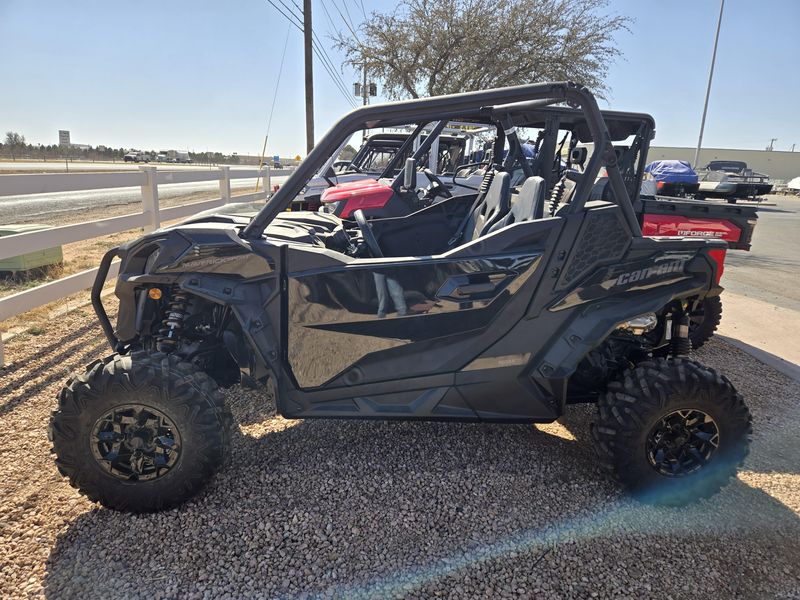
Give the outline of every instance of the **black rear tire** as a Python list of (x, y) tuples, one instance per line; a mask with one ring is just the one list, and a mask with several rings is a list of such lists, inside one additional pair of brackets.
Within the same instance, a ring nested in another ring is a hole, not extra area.
[[(58, 407), (51, 415), (49, 432), (57, 467), (72, 485), (92, 500), (114, 509), (132, 512), (147, 512), (175, 507), (196, 494), (223, 463), (230, 436), (232, 417), (215, 382), (193, 365), (168, 354), (139, 351), (125, 356), (116, 354), (88, 365), (85, 372), (70, 379), (58, 395)], [(130, 458), (138, 451), (137, 459)]]
[(722, 315), (722, 304), (720, 296), (704, 297), (690, 314), (689, 338), (691, 339), (693, 349), (697, 349), (707, 342), (714, 334), (721, 321)]
[[(664, 505), (681, 505), (716, 494), (734, 476), (748, 453), (749, 438), (752, 431), (750, 414), (742, 398), (727, 378), (691, 360), (680, 358), (656, 358), (627, 370), (619, 380), (609, 383), (607, 391), (598, 402), (599, 415), (592, 432), (602, 468), (636, 497), (645, 502)], [(706, 431), (683, 435), (676, 426), (674, 438), (664, 442), (664, 423), (685, 414), (698, 423), (697, 415), (704, 415), (715, 436)], [(657, 442), (678, 446), (685, 440), (682, 451), (668, 449), (667, 459), (662, 451), (655, 452), (653, 444)], [(689, 460), (672, 459), (676, 454)]]

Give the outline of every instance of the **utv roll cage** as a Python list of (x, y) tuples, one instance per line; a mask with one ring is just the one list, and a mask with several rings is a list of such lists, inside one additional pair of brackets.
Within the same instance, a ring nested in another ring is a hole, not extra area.
[[(553, 110), (550, 119), (542, 109), (563, 103), (581, 110), (572, 112), (573, 127), (579, 140), (594, 143), (594, 150), (578, 183), (569, 209), (572, 213), (582, 211), (601, 167), (606, 168), (612, 192), (611, 201), (618, 205), (634, 236), (641, 237), (641, 230), (630, 199), (637, 197), (638, 189), (630, 189), (618, 165), (618, 159), (612, 141), (629, 137), (623, 133), (630, 130), (624, 124), (628, 115), (631, 126), (654, 128), (652, 118), (642, 115), (619, 113), (611, 132), (593, 96), (585, 87), (569, 82), (558, 82), (526, 85), (458, 94), (448, 96), (363, 107), (350, 112), (334, 125), (312, 150), (292, 175), (243, 230), (241, 236), (246, 239), (260, 239), (269, 223), (281, 212), (289, 207), (308, 180), (312, 178), (349, 137), (360, 130), (452, 119), (483, 124), (492, 123), (502, 126), (505, 132), (512, 134), (517, 126), (542, 127), (546, 130), (542, 154), (547, 156), (556, 151), (555, 138), (565, 109)], [(645, 160), (639, 160), (640, 169)]]

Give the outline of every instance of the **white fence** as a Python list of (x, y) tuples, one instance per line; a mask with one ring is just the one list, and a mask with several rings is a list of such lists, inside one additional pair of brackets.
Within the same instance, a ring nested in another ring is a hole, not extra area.
[[(271, 175), (286, 175), (290, 171), (271, 171), (267, 166), (263, 169), (231, 169), (225, 166), (214, 169), (169, 171), (159, 171), (154, 167), (146, 166), (135, 172), (0, 175), (0, 198), (11, 196), (135, 187), (141, 188), (142, 208), (140, 212), (10, 236), (0, 237), (0, 260), (61, 245), (85, 240), (138, 228), (148, 232), (159, 228), (162, 222), (188, 217), (199, 212), (218, 207), (230, 202), (249, 202), (266, 199), (271, 187)], [(99, 269), (93, 268), (0, 299), (0, 322), (9, 318), (91, 287)], [(219, 198), (164, 208), (159, 206), (158, 185), (178, 183), (219, 181)], [(231, 179), (253, 179), (263, 177), (261, 191), (235, 196), (231, 196)], [(119, 263), (115, 260), (108, 274), (109, 278), (117, 276)], [(2, 337), (0, 337), (0, 367), (4, 364)]]

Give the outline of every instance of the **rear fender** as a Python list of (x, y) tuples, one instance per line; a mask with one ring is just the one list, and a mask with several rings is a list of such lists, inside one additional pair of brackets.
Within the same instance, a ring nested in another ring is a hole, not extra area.
[(659, 313), (672, 301), (718, 294), (721, 290), (716, 282), (716, 262), (712, 257), (713, 251), (724, 251), (725, 243), (707, 242), (699, 251), (686, 253), (666, 253), (663, 261), (653, 261), (645, 268), (641, 261), (614, 266), (601, 270), (576, 289), (554, 303), (549, 309), (550, 313), (567, 312), (572, 313), (554, 336), (555, 340), (534, 357), (530, 364), (530, 377), (564, 403), (566, 399), (566, 383), (589, 352), (602, 344), (620, 324), (647, 313)]

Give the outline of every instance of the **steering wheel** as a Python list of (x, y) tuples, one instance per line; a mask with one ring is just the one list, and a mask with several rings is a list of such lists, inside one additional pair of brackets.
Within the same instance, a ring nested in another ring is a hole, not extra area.
[(366, 218), (362, 209), (360, 209), (353, 212), (353, 215), (360, 229), (363, 239), (374, 258), (382, 258), (383, 254), (369, 223)]
[(432, 195), (435, 196), (440, 194), (447, 198), (451, 198), (452, 194), (448, 188), (444, 184), (433, 171), (428, 168), (425, 168), (421, 170), (428, 178), (432, 183), (436, 185), (435, 193)]

